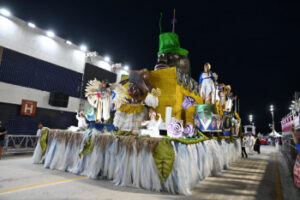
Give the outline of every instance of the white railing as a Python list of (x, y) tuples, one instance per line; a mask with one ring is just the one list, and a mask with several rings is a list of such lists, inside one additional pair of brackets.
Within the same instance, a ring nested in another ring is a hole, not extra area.
[(6, 135), (5, 138), (5, 142), (3, 154), (18, 153), (29, 153), (34, 151), (37, 139), (37, 136), (33, 135)]

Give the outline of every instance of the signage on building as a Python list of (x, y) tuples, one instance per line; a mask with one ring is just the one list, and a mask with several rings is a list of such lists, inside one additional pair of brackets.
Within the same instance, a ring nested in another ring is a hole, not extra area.
[(35, 116), (36, 110), (37, 102), (28, 100), (22, 100), (21, 115), (31, 116)]

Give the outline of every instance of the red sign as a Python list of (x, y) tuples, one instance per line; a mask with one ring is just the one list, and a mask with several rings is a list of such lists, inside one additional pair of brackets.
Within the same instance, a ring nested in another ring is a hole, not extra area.
[(21, 115), (31, 116), (35, 116), (36, 110), (37, 102), (28, 100), (22, 100)]

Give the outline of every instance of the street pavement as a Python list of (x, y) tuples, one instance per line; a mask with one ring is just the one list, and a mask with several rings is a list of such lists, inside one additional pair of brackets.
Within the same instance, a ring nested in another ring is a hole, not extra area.
[(47, 169), (40, 165), (31, 164), (31, 155), (22, 155), (6, 156), (0, 163), (0, 200), (22, 200), (26, 199), (35, 200), (58, 200), (81, 199), (92, 200), (96, 199), (107, 200), (121, 199), (140, 200), (160, 199), (164, 200), (173, 199), (231, 199), (240, 200), (261, 199), (265, 200), (278, 199), (300, 199), (300, 192), (293, 184), (291, 175), (286, 166), (283, 158), (279, 150), (272, 146), (262, 146), (260, 156), (255, 152), (246, 159), (241, 158), (230, 166), (229, 170), (224, 170), (222, 175), (210, 177), (199, 183), (192, 191), (191, 196), (173, 195), (166, 193), (159, 193), (128, 187), (123, 187), (115, 186), (111, 181), (103, 180), (93, 180), (83, 176), (77, 176), (70, 173)]

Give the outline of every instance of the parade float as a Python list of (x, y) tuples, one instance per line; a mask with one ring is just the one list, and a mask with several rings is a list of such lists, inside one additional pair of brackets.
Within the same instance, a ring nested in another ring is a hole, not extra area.
[(239, 137), (240, 131), (240, 118), (233, 105), (234, 98), (230, 86), (217, 83), (217, 74), (210, 71), (210, 64), (206, 64), (198, 82), (192, 79), (190, 75), (191, 70), (188, 55), (188, 51), (180, 47), (179, 38), (177, 34), (173, 32), (160, 33), (159, 42), (158, 62), (153, 70), (142, 69), (130, 72), (128, 76), (124, 76), (121, 82), (109, 84), (103, 80), (91, 80), (86, 87), (86, 96), (91, 107), (85, 111), (85, 118), (90, 122), (88, 130), (83, 128), (64, 130), (44, 129), (40, 138), (33, 157), (33, 163), (41, 163), (47, 168), (60, 170), (87, 176), (94, 179), (108, 179), (120, 186), (130, 186), (155, 191), (166, 191), (171, 193), (188, 195), (193, 187), (200, 181), (211, 175), (218, 175), (240, 156), (241, 149)]

